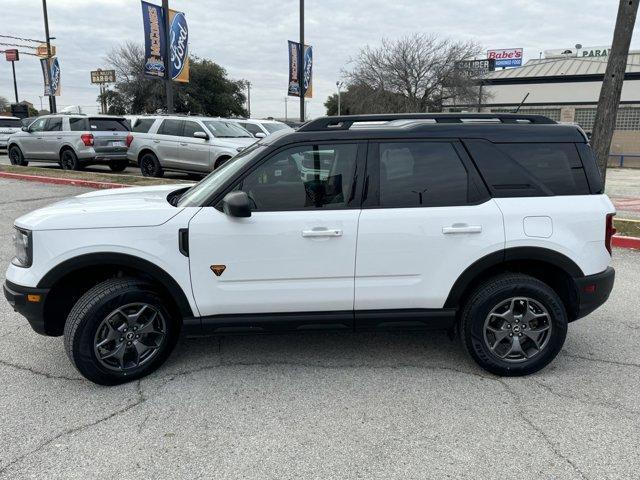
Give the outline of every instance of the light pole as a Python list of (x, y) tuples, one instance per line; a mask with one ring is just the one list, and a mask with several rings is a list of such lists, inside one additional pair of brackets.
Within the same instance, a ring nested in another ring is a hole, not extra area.
[(286, 96), (284, 97), (285, 111), (285, 121), (288, 121), (288, 96)]
[(343, 86), (343, 82), (337, 81), (336, 84), (338, 95), (338, 116), (342, 115), (341, 114), (341, 87)]
[(299, 40), (300, 44), (298, 59), (298, 73), (300, 100), (300, 121), (305, 123), (305, 96), (306, 92), (304, 92), (304, 17), (304, 0), (300, 0), (300, 10), (299, 14), (300, 20), (299, 19), (300, 27), (300, 36)]
[(165, 70), (165, 90), (167, 109), (167, 113), (170, 114), (174, 113), (173, 90), (173, 83), (171, 72), (171, 65), (170, 54), (171, 48), (170, 33), (169, 10), (168, 0), (162, 0), (162, 7), (164, 12), (165, 34), (165, 38), (166, 50), (164, 62)]
[(247, 104), (248, 118), (251, 118), (251, 82), (247, 81), (246, 80), (247, 94)]
[[(50, 41), (52, 38), (49, 34), (48, 16), (46, 0), (42, 0), (43, 6), (44, 21), (45, 33), (45, 37), (47, 49), (47, 67), (49, 70), (49, 75), (51, 68), (51, 46)], [(57, 112), (55, 95), (51, 95), (52, 92), (48, 92), (50, 93), (49, 98), (50, 109), (50, 113), (55, 113)]]

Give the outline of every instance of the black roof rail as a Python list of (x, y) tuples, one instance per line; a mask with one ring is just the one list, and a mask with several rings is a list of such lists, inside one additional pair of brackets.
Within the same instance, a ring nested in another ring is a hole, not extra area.
[(354, 123), (361, 122), (384, 122), (398, 120), (435, 120), (436, 123), (464, 123), (464, 120), (498, 120), (502, 123), (511, 124), (523, 122), (527, 122), (533, 124), (557, 124), (554, 120), (542, 115), (512, 114), (496, 113), (402, 113), (400, 114), (377, 114), (342, 116), (321, 117), (306, 123), (299, 127), (297, 131), (349, 130)]

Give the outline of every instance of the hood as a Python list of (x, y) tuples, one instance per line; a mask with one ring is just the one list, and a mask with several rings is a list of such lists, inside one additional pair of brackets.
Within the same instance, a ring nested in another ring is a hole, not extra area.
[(248, 137), (240, 137), (238, 138), (212, 138), (212, 144), (217, 145), (224, 147), (236, 148), (239, 147), (247, 147), (259, 140), (258, 138)]
[(163, 224), (183, 209), (171, 205), (167, 200), (168, 193), (192, 184), (177, 184), (146, 187), (122, 188), (107, 190), (98, 190), (67, 199), (29, 213), (17, 219), (15, 224), (20, 227), (31, 230), (56, 230), (125, 227), (145, 227)]

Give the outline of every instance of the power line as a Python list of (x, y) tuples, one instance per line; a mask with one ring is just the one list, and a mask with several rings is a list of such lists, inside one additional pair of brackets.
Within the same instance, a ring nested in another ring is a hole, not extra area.
[(34, 46), (21, 44), (7, 43), (0, 42), (0, 45), (7, 46), (12, 46), (24, 48), (36, 49), (38, 48)]
[(0, 35), (0, 38), (5, 38), (22, 41), (31, 42), (42, 43), (46, 43), (45, 41), (41, 40), (25, 38), (15, 36), (7, 35)]

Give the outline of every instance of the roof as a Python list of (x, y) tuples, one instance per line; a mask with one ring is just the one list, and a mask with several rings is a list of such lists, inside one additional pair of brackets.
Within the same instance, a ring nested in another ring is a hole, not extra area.
[[(499, 70), (490, 73), (483, 78), (486, 80), (502, 80), (532, 78), (548, 77), (604, 75), (607, 64), (607, 57), (568, 57), (566, 58), (534, 59), (528, 61), (523, 67)], [(634, 73), (640, 75), (640, 52), (634, 52), (628, 55), (626, 74)]]

